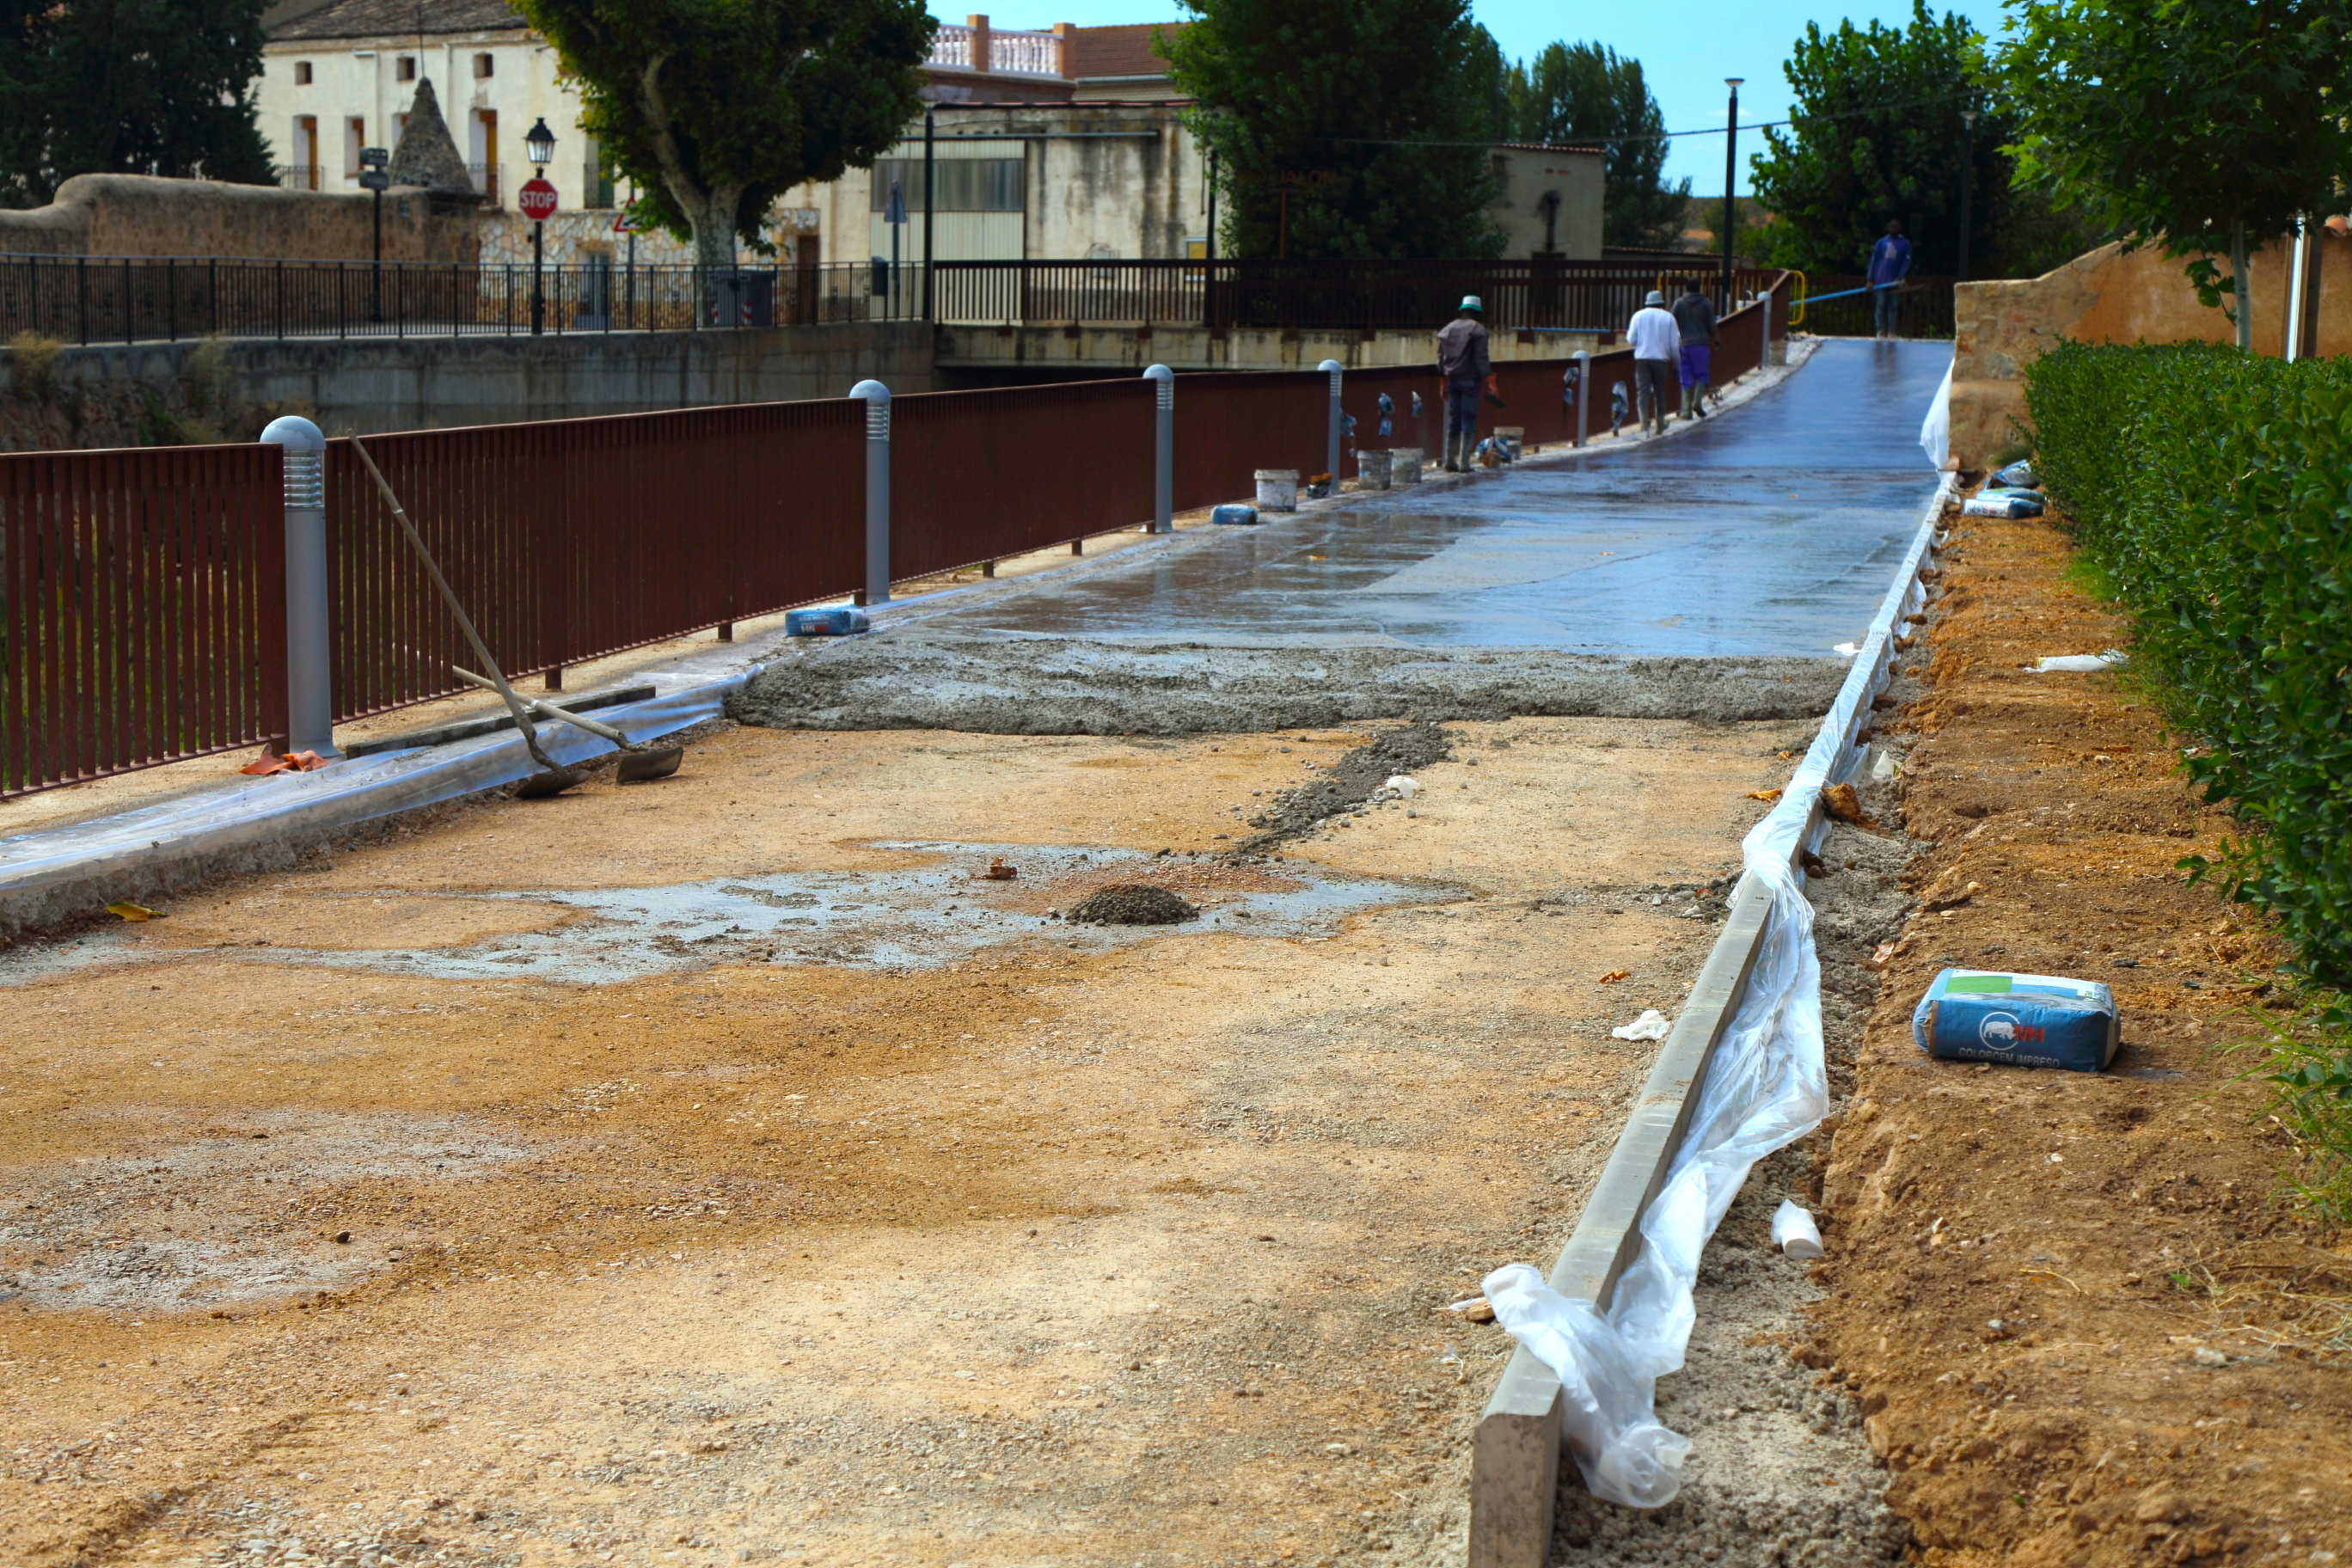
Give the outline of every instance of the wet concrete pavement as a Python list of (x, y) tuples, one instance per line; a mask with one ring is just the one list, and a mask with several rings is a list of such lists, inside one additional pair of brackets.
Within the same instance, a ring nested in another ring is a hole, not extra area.
[(1934, 483), (1916, 434), (1950, 356), (1948, 343), (1825, 342), (1783, 384), (1674, 439), (1544, 460), (1464, 483), (1429, 485), (1223, 536), (1200, 548), (1156, 552), (1130, 565), (924, 617), (931, 638), (1043, 637), (1255, 647), (1538, 648), (1584, 653), (1693, 658), (1824, 658), (1864, 628)]

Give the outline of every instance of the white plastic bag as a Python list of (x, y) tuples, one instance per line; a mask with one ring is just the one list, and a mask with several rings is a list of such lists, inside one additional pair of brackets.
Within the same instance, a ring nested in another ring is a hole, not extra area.
[(1399, 774), (1389, 776), (1382, 787), (1393, 793), (1396, 797), (1408, 800), (1413, 798), (1419, 787), (1416, 780), (1407, 775)]
[(1919, 441), (1933, 468), (1940, 471), (1946, 468), (1949, 459), (1949, 405), (1952, 384), (1952, 369), (1948, 366), (1922, 425)]
[(1672, 1020), (1656, 1009), (1646, 1009), (1632, 1023), (1613, 1028), (1611, 1032), (1615, 1038), (1632, 1041), (1664, 1040), (1671, 1031)]
[(1774, 1214), (1770, 1226), (1770, 1237), (1774, 1246), (1792, 1259), (1810, 1260), (1823, 1257), (1824, 1249), (1817, 1226), (1809, 1211), (1791, 1200), (1783, 1200)]

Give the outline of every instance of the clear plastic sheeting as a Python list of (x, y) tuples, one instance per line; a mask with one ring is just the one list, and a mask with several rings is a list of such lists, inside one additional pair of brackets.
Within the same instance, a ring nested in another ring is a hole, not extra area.
[(1886, 677), (1895, 629), (1924, 599), (1918, 576), (1952, 486), (1948, 479), (1929, 510), (1827, 717), (1775, 807), (1742, 841), (1746, 873), (1769, 898), (1760, 943), (1745, 988), (1710, 1059), (1697, 1099), (1662, 1187), (1643, 1213), (1641, 1252), (1618, 1279), (1607, 1310), (1561, 1296), (1528, 1265), (1509, 1265), (1487, 1276), (1483, 1287), (1501, 1325), (1559, 1377), (1565, 1395), (1566, 1440), (1590, 1490), (1606, 1500), (1638, 1508), (1659, 1508), (1677, 1495), (1689, 1442), (1654, 1418), (1655, 1380), (1681, 1368), (1695, 1318), (1694, 1289), (1703, 1248), (1757, 1161), (1811, 1131), (1827, 1111), (1828, 1099), (1812, 911), (1794, 865), (1801, 848), (1813, 848), (1823, 829), (1814, 810), (1822, 787), (1852, 773), (1867, 752), (1855, 740)]
[(1946, 468), (1949, 461), (1950, 399), (1953, 376), (1948, 366), (1922, 425), (1919, 441), (1932, 468), (1940, 471)]

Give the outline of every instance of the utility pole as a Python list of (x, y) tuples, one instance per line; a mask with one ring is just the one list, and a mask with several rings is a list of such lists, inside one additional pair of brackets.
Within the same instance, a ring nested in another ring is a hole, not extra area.
[(1972, 149), (1974, 127), (1979, 115), (1978, 108), (1970, 107), (1960, 111), (1963, 123), (1963, 161), (1960, 177), (1960, 198), (1958, 237), (1958, 256), (1956, 277), (1958, 281), (1965, 281), (1969, 279), (1973, 160)]
[(1733, 238), (1736, 228), (1736, 202), (1734, 197), (1738, 109), (1738, 89), (1745, 79), (1741, 78), (1726, 79), (1729, 92), (1727, 134), (1726, 174), (1722, 215), (1721, 310), (1727, 314), (1732, 307), (1734, 278)]
[(373, 259), (371, 279), (371, 322), (383, 321), (381, 293), (382, 238), (382, 207), (383, 193), (390, 184), (388, 173), (389, 151), (383, 148), (365, 147), (358, 152), (362, 169), (358, 183), (373, 193)]
[(925, 223), (922, 253), (923, 273), (923, 318), (927, 323), (936, 321), (933, 277), (934, 247), (933, 240), (935, 184), (934, 179), (935, 110), (927, 106), (925, 113), (922, 198)]

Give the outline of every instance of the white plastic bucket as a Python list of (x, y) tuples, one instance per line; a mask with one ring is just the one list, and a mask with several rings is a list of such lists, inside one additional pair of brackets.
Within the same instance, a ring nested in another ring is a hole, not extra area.
[(1299, 474), (1297, 470), (1255, 470), (1255, 504), (1261, 510), (1287, 512), (1297, 510), (1299, 489)]
[(1385, 490), (1391, 488), (1391, 454), (1386, 451), (1360, 451), (1356, 454), (1359, 467), (1359, 488), (1363, 490)]
[(1418, 448), (1393, 448), (1388, 453), (1390, 479), (1391, 486), (1415, 485), (1422, 481), (1423, 451)]

